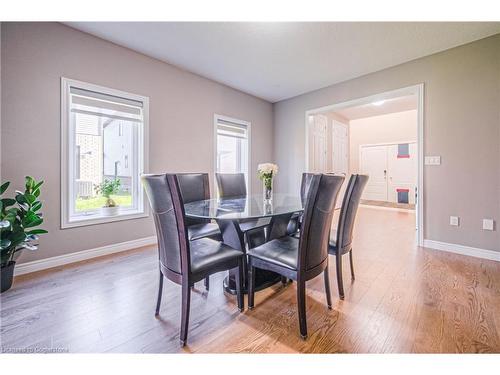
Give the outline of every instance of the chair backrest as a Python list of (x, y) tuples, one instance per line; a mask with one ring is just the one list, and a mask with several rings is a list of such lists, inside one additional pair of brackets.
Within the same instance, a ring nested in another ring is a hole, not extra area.
[(219, 196), (222, 198), (243, 197), (247, 195), (245, 176), (243, 173), (228, 174), (226, 173), (216, 173), (216, 178), (218, 186)]
[(344, 180), (344, 176), (340, 176), (321, 174), (317, 174), (312, 177), (304, 210), (304, 216), (302, 228), (302, 232), (300, 237), (298, 266), (300, 270), (310, 271), (324, 262), (328, 255), (328, 246), (331, 226), (336, 200), (342, 184)]
[(363, 191), (367, 183), (369, 177), (366, 175), (353, 174), (350, 178), (343, 200), (338, 223), (336, 244), (338, 249), (338, 254), (342, 254), (344, 251), (348, 251), (351, 247), (353, 230), (356, 216)]
[(301, 185), (300, 196), (302, 201), (303, 207), (305, 204), (307, 199), (307, 195), (314, 173), (302, 173)]
[(187, 235), (187, 231), (184, 219), (184, 209), (183, 200), (179, 188), (177, 176), (173, 174), (152, 174), (150, 175), (143, 175), (141, 179), (151, 206), (157, 234), (159, 255), (161, 266), (177, 274), (182, 274), (190, 271), (189, 243)]
[[(176, 175), (181, 193), (184, 204), (196, 201), (210, 199), (209, 177), (208, 173), (180, 173)], [(211, 220), (205, 219), (198, 219), (186, 217), (185, 220), (187, 226), (209, 222)]]

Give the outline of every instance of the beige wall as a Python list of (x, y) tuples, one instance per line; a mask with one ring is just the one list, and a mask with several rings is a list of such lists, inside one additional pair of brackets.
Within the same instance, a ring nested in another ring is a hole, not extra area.
[(406, 111), (365, 118), (350, 121), (349, 125), (350, 141), (350, 156), (349, 163), (350, 173), (359, 173), (359, 161), (360, 145), (386, 143), (395, 143), (413, 141), (417, 141), (417, 110)]
[(253, 191), (259, 192), (261, 186), (255, 172), (258, 163), (272, 161), (272, 107), (270, 103), (140, 54), (57, 23), (2, 23), (2, 126), (1, 153), (3, 164), (2, 177), (13, 182), (13, 186), (22, 186), (24, 176), (29, 174), (45, 180), (43, 191), (45, 227), (50, 233), (42, 238), (39, 252), (22, 254), (21, 263), (154, 235), (154, 226), (150, 218), (60, 230), (60, 82), (61, 76), (89, 82), (150, 97), (150, 143), (149, 148), (150, 172), (199, 171), (213, 172), (213, 115), (216, 113), (252, 122), (251, 184)]
[[(425, 83), (424, 113), (425, 155), (441, 155), (443, 165), (424, 167), (424, 183), (425, 199), (423, 208), (425, 221), (424, 238), (492, 250), (500, 250), (500, 240), (499, 231), (485, 231), (481, 230), (483, 218), (493, 218), (498, 223), (500, 216), (500, 34), (476, 42), (315, 91), (277, 103), (274, 107), (274, 158), (281, 168), (276, 183), (276, 190), (283, 192), (299, 192), (300, 176), (305, 167), (304, 112), (308, 110), (421, 83)], [(459, 215), (461, 219), (459, 227), (449, 226), (449, 215)]]

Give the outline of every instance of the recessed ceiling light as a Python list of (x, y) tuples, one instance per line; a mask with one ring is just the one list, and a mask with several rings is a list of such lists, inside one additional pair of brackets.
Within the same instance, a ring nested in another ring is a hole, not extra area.
[(372, 104), (376, 106), (380, 106), (384, 104), (385, 102), (385, 100), (379, 100), (381, 101), (376, 101), (372, 103)]

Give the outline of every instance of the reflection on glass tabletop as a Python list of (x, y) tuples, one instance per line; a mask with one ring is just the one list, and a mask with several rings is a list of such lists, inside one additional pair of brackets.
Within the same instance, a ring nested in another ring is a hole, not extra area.
[(273, 194), (273, 198), (269, 203), (264, 202), (262, 193), (244, 197), (234, 198), (216, 198), (205, 200), (192, 202), (185, 204), (185, 212), (186, 216), (194, 218), (221, 219), (243, 219), (269, 217), (303, 211), (303, 207), (299, 196), (284, 194)]

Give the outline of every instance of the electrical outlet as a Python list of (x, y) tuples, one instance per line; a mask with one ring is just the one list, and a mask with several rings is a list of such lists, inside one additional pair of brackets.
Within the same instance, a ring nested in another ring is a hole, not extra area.
[(457, 216), (450, 216), (450, 225), (453, 226), (459, 226), (459, 217)]
[(424, 164), (427, 165), (440, 165), (441, 163), (441, 157), (439, 156), (425, 156)]
[(483, 219), (483, 230), (487, 230), (492, 231), (494, 230), (494, 224), (495, 224), (493, 219)]

